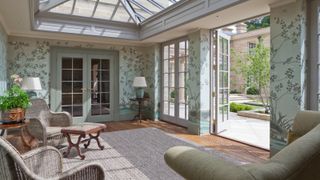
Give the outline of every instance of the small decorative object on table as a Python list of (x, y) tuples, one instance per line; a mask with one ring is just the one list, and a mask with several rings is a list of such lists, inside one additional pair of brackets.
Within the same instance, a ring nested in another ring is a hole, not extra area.
[(135, 77), (133, 84), (133, 87), (137, 88), (136, 89), (136, 98), (143, 98), (144, 96), (144, 88), (148, 86), (147, 85), (146, 82), (145, 77)]
[(4, 96), (0, 96), (0, 109), (4, 112), (4, 116), (1, 118), (5, 121), (3, 122), (12, 123), (17, 123), (22, 122), (25, 118), (25, 110), (30, 104), (30, 102), (28, 94), (23, 90), (20, 87), (21, 78), (17, 75), (12, 75), (11, 77), (13, 80), (13, 85), (5, 92)]

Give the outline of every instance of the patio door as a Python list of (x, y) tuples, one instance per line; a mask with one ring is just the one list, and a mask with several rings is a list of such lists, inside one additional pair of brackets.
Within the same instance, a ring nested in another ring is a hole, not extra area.
[(76, 53), (59, 53), (57, 59), (57, 92), (54, 103), (54, 107), (57, 107), (57, 111), (68, 111), (73, 117), (74, 121), (78, 122), (91, 121), (95, 122), (111, 120), (113, 115), (113, 91), (114, 87), (113, 78), (113, 67), (113, 56), (105, 55), (100, 55)]
[(180, 40), (173, 41), (163, 44), (162, 49), (162, 84), (161, 111), (160, 118), (165, 121), (166, 121), (183, 126), (188, 126), (188, 110), (186, 90), (185, 82), (188, 75), (188, 40), (184, 39), (178, 39)]
[(215, 126), (213, 130), (215, 133), (219, 133), (225, 130), (225, 123), (229, 118), (230, 105), (229, 104), (230, 82), (230, 36), (223, 34), (223, 32), (215, 30), (211, 32), (212, 63), (213, 64), (212, 69), (212, 79), (211, 83), (212, 95), (212, 104), (211, 108), (212, 120)]

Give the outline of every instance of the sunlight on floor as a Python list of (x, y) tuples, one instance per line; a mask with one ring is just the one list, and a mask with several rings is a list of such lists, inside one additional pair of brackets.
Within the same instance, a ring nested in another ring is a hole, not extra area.
[(266, 149), (270, 150), (270, 123), (271, 122), (252, 118), (243, 117), (239, 116), (235, 113), (230, 112), (229, 119), (225, 124), (226, 130), (218, 134), (220, 135), (228, 138), (247, 143), (248, 144), (252, 145)]

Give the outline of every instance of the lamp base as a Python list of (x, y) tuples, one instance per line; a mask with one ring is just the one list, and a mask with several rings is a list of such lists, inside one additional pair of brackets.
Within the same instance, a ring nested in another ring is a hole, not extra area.
[(142, 88), (137, 88), (136, 91), (136, 98), (143, 98), (144, 96), (144, 89)]
[(34, 99), (37, 98), (37, 93), (33, 91), (27, 91), (27, 93), (30, 99)]

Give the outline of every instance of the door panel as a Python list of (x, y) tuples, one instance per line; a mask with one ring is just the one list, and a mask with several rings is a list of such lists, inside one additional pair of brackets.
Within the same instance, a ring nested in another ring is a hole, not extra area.
[(188, 119), (188, 114), (187, 99), (185, 82), (188, 74), (187, 66), (188, 60), (188, 40), (180, 40), (178, 41), (172, 42), (165, 44), (162, 48), (163, 52), (162, 61), (162, 88), (161, 119), (173, 123), (183, 126), (187, 126), (188, 124), (186, 120)]
[(85, 78), (84, 80), (84, 76), (83, 65), (85, 57), (81, 55), (77, 54), (61, 54), (58, 59), (58, 64), (60, 65), (60, 69), (58, 75), (59, 76), (58, 81), (60, 82), (58, 85), (59, 89), (61, 89), (59, 98), (61, 103), (61, 107), (60, 110), (69, 112), (73, 116), (76, 121), (84, 121), (83, 117), (85, 114), (84, 109), (84, 99), (85, 95), (83, 91)]
[(112, 69), (110, 68), (112, 65), (112, 59), (107, 56), (100, 56), (96, 55), (94, 56), (89, 56), (90, 72), (90, 82), (88, 83), (90, 87), (88, 90), (90, 94), (88, 98), (90, 98), (89, 105), (89, 113), (88, 118), (97, 121), (103, 121), (111, 119), (111, 107), (112, 98), (111, 96), (113, 87), (112, 80)]
[(59, 53), (58, 58), (57, 89), (59, 90), (57, 94), (58, 97), (57, 104), (60, 104), (58, 110), (66, 111), (71, 114), (76, 122), (91, 121), (95, 121), (95, 122), (111, 120), (113, 115), (113, 107), (111, 102), (113, 102), (113, 86), (112, 81), (113, 77), (112, 63), (113, 65), (113, 56), (103, 55), (95, 55)]
[(212, 95), (212, 101), (211, 112), (213, 120), (215, 123), (215, 127), (214, 129), (215, 133), (219, 133), (225, 130), (225, 122), (228, 120), (230, 107), (229, 105), (230, 81), (230, 36), (226, 35), (219, 31), (212, 31), (211, 38), (212, 36), (212, 45), (211, 43), (212, 51), (212, 79), (211, 83)]

